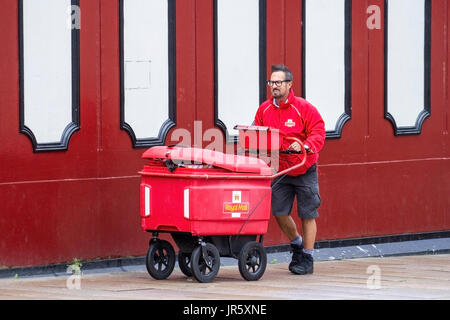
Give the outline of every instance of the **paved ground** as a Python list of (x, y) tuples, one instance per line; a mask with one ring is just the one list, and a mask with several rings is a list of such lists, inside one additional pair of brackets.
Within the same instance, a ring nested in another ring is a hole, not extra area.
[(236, 264), (221, 266), (219, 273), (212, 283), (199, 283), (192, 278), (185, 277), (177, 266), (169, 279), (158, 281), (148, 275), (143, 266), (132, 266), (120, 271), (102, 270), (94, 270), (84, 273), (78, 278), (69, 275), (41, 276), (0, 279), (0, 299), (106, 299), (195, 300), (199, 299), (238, 300), (318, 299), (322, 300), (357, 299), (407, 299), (427, 299), (450, 300), (450, 254), (394, 257), (382, 257), (319, 261), (315, 263), (314, 275), (296, 276), (287, 271), (287, 262), (269, 261), (265, 274), (259, 281), (249, 282), (242, 279)]
[(212, 283), (199, 283), (194, 279), (185, 277), (177, 266), (168, 279), (159, 281), (155, 280), (148, 275), (142, 258), (98, 263), (83, 262), (82, 273), (79, 277), (66, 273), (67, 265), (7, 270), (0, 270), (0, 300), (154, 300), (201, 301), (266, 300), (288, 301), (297, 300), (346, 300), (355, 299), (362, 300), (450, 300), (450, 238), (434, 239), (316, 249), (314, 254), (315, 262), (315, 271), (313, 275), (295, 276), (286, 269), (292, 255), (288, 252), (271, 252), (269, 247), (267, 270), (259, 281), (251, 282), (242, 279), (237, 266), (237, 260), (230, 258), (221, 258), (221, 267), (218, 275)]

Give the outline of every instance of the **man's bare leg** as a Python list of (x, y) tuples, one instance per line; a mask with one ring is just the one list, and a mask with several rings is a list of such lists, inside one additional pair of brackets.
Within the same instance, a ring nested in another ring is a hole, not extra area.
[(299, 235), (298, 231), (297, 230), (297, 226), (295, 222), (290, 215), (282, 215), (278, 216), (275, 216), (275, 217), (280, 228), (284, 234), (288, 237), (290, 241), (298, 237)]
[(308, 250), (312, 250), (314, 247), (315, 240), (317, 231), (317, 228), (315, 219), (303, 219), (302, 222), (302, 226), (303, 244), (304, 248)]

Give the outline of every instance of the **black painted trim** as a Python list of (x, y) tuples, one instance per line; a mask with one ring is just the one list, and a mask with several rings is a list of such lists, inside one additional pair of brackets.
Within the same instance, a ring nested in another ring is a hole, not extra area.
[[(267, 0), (259, 0), (259, 72), (260, 86), (259, 88), (260, 104), (266, 100), (266, 84), (265, 86), (266, 77), (267, 51), (266, 47), (267, 31), (266, 22)], [(224, 122), (219, 119), (218, 114), (218, 40), (218, 27), (217, 23), (218, 18), (217, 5), (217, 0), (213, 0), (213, 12), (214, 46), (214, 124), (222, 130), (226, 138), (226, 143), (236, 143), (240, 140), (238, 135), (230, 135)]]
[[(326, 132), (326, 138), (330, 139), (333, 138), (341, 138), (343, 129), (346, 122), (350, 120), (352, 116), (352, 38), (352, 0), (345, 0), (345, 87), (344, 108), (344, 112), (337, 120), (334, 130)], [(306, 29), (306, 0), (302, 0), (302, 5), (302, 81), (302, 97), (306, 99), (306, 85), (305, 81), (306, 73)]]
[[(80, 34), (80, 30), (75, 28), (71, 29), (72, 43), (72, 122), (67, 125), (62, 134), (60, 142), (48, 143), (38, 143), (32, 130), (25, 125), (24, 112), (24, 58), (23, 19), (23, 0), (18, 0), (18, 19), (19, 41), (19, 132), (28, 136), (32, 143), (34, 153), (35, 152), (60, 151), (64, 151), (68, 150), (69, 141), (73, 134), (80, 129)], [(79, 6), (79, 0), (71, 0), (71, 5)]]
[(169, 57), (168, 61), (169, 83), (168, 98), (169, 96), (168, 114), (168, 118), (161, 126), (157, 137), (142, 138), (138, 140), (131, 126), (125, 122), (125, 113), (124, 62), (124, 15), (123, 8), (124, 0), (119, 0), (119, 48), (120, 88), (120, 129), (125, 130), (130, 136), (132, 142), (133, 148), (149, 147), (159, 145), (164, 145), (169, 130), (176, 125), (176, 0), (168, 0), (168, 51)]
[(384, 39), (385, 37), (384, 56), (385, 81), (384, 86), (384, 118), (390, 121), (392, 124), (395, 136), (417, 134), (421, 134), (424, 121), (431, 116), (431, 0), (424, 0), (425, 10), (425, 31), (424, 62), (424, 109), (419, 113), (414, 126), (401, 127), (397, 126), (395, 119), (388, 111), (388, 64), (388, 0), (385, 0), (385, 6), (384, 10), (385, 22)]

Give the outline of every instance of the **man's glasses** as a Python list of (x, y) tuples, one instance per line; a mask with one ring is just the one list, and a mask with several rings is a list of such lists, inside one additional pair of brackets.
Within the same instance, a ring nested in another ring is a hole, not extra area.
[(266, 82), (269, 87), (273, 87), (274, 84), (276, 87), (280, 87), (281, 86), (283, 82), (289, 82), (292, 80), (279, 80), (275, 81), (267, 80), (267, 82)]

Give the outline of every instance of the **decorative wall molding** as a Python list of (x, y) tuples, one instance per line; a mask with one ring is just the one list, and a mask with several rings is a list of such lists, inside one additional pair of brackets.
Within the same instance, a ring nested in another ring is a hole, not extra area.
[[(167, 1), (167, 60), (167, 83), (164, 84), (167, 90), (166, 102), (163, 105), (155, 106), (161, 108), (160, 112), (168, 112), (168, 118), (163, 120), (157, 134), (153, 136), (147, 132), (139, 134), (136, 127), (129, 123), (131, 120), (126, 117), (128, 107), (132, 106), (133, 110), (137, 108), (151, 108), (158, 104), (152, 99), (145, 99), (145, 107), (142, 105), (142, 101), (132, 103), (127, 101), (126, 90), (133, 90), (148, 89), (152, 86), (159, 85), (158, 81), (165, 81), (160, 79), (152, 79), (151, 74), (152, 68), (155, 67), (150, 59), (127, 61), (125, 43), (125, 28), (124, 3), (128, 0), (119, 0), (119, 24), (120, 46), (120, 128), (129, 134), (134, 148), (143, 147), (149, 147), (157, 145), (163, 145), (170, 129), (176, 125), (176, 0), (158, 0), (161, 1)], [(148, 82), (148, 87), (142, 86), (142, 78), (138, 79), (137, 73), (133, 74), (126, 74), (127, 66), (132, 70), (139, 72), (139, 67), (135, 68), (137, 62), (141, 62), (143, 67), (148, 68), (149, 77)], [(141, 118), (136, 114), (137, 119), (131, 119), (139, 122), (141, 129), (148, 125), (153, 114), (147, 109), (148, 115)], [(136, 41), (133, 43), (138, 46), (143, 43)], [(134, 82), (127, 88), (127, 81)], [(158, 3), (146, 3), (149, 5), (154, 5)], [(160, 43), (155, 43), (156, 46), (160, 46)], [(154, 128), (148, 128), (156, 132)], [(140, 20), (134, 20), (133, 23)], [(147, 42), (142, 45), (148, 45)]]
[[(431, 117), (431, 72), (430, 68), (431, 62), (431, 0), (408, 0), (408, 10), (402, 10), (403, 16), (405, 13), (414, 14), (413, 7), (415, 4), (417, 10), (423, 9), (423, 53), (420, 48), (416, 54), (418, 56), (423, 56), (423, 75), (419, 77), (423, 84), (420, 84), (420, 90), (400, 90), (405, 87), (405, 83), (413, 82), (415, 71), (411, 77), (406, 76), (396, 83), (389, 82), (390, 74), (389, 62), (390, 54), (389, 19), (390, 15), (389, 4), (390, 0), (385, 0), (385, 96), (384, 117), (392, 123), (395, 136), (403, 135), (420, 134), (422, 130), (422, 126), (426, 118)], [(412, 106), (407, 102), (403, 103), (405, 105), (404, 110), (402, 110), (398, 100), (403, 98), (398, 96), (393, 98), (389, 95), (391, 92), (404, 97), (419, 93), (423, 95), (417, 105), (421, 110), (411, 110)], [(404, 24), (404, 31), (411, 31), (411, 42), (417, 43), (417, 34), (414, 28), (420, 22), (413, 18), (414, 23)], [(401, 125), (399, 117), (402, 112), (410, 118), (412, 112), (416, 111), (417, 118), (408, 125)], [(406, 57), (415, 53), (410, 50), (406, 56), (400, 57), (399, 62), (405, 63)], [(390, 98), (397, 100), (397, 105), (390, 104)], [(397, 120), (396, 121), (393, 108), (396, 107)], [(403, 34), (401, 40), (409, 38)], [(400, 72), (407, 73), (407, 70), (400, 70)], [(403, 47), (408, 48), (405, 44)]]
[[(327, 110), (336, 113), (331, 120), (333, 128), (332, 130), (327, 129), (326, 138), (340, 138), (344, 127), (345, 123), (351, 119), (351, 80), (352, 46), (352, 0), (342, 0), (342, 9), (343, 15), (337, 15), (339, 10), (333, 11), (330, 18), (336, 18), (343, 17), (343, 28), (341, 36), (343, 37), (343, 62), (337, 61), (334, 65), (342, 65), (340, 72), (334, 72), (333, 77), (338, 77), (342, 76), (342, 80), (333, 81), (329, 86), (336, 86), (343, 82), (342, 92), (336, 90), (337, 97), (332, 97), (324, 96), (322, 92), (331, 95), (330, 87), (324, 88), (317, 88), (321, 93), (316, 95), (316, 98), (308, 96), (308, 92), (307, 88), (311, 88), (312, 81), (307, 74), (308, 70), (308, 32), (315, 32), (307, 29), (309, 28), (308, 22), (313, 17), (308, 17), (307, 12), (308, 8), (307, 4), (308, 0), (303, 0), (302, 5), (302, 45), (303, 49), (302, 56), (302, 68), (303, 72), (302, 79), (302, 96), (314, 105), (319, 109), (327, 125)], [(340, 40), (331, 36), (330, 32), (337, 32), (334, 19), (321, 19), (319, 16), (318, 20), (321, 25), (321, 29), (317, 32), (328, 32), (327, 36), (338, 42)], [(324, 82), (327, 78), (327, 71), (337, 71), (330, 68), (323, 70), (319, 73), (315, 73), (319, 78), (315, 82), (322, 87)], [(315, 46), (318, 52), (310, 56), (316, 56), (321, 57), (326, 55), (329, 60), (331, 51), (319, 50), (320, 44)], [(321, 0), (323, 5), (328, 1), (332, 4), (337, 6), (340, 4), (335, 0)], [(313, 62), (317, 69), (324, 68), (322, 63), (318, 60)], [(340, 115), (334, 111), (336, 103), (343, 109)], [(312, 37), (314, 41), (327, 41), (320, 37)], [(328, 21), (332, 25), (327, 28), (323, 25)], [(313, 101), (321, 95), (323, 101)], [(314, 0), (314, 5), (320, 5), (319, 0)], [(324, 14), (322, 10), (318, 10), (318, 14)], [(324, 58), (320, 61), (327, 62)], [(330, 120), (328, 120), (328, 124), (330, 127)]]
[[(28, 136), (32, 143), (34, 152), (57, 151), (63, 151), (68, 149), (69, 141), (74, 132), (80, 129), (80, 44), (79, 35), (80, 29), (70, 25), (73, 6), (79, 7), (79, 0), (68, 0), (67, 6), (63, 12), (57, 12), (59, 19), (65, 19), (67, 29), (71, 35), (70, 43), (71, 47), (71, 83), (69, 87), (71, 98), (69, 102), (71, 106), (71, 115), (69, 115), (70, 121), (62, 131), (60, 141), (42, 141), (41, 134), (36, 134), (29, 125), (29, 121), (33, 120), (26, 117), (26, 108), (30, 105), (40, 105), (39, 101), (34, 100), (37, 91), (41, 94), (41, 90), (36, 90), (35, 86), (38, 85), (45, 87), (46, 83), (40, 79), (46, 77), (41, 74), (32, 74), (29, 78), (26, 73), (32, 69), (30, 65), (25, 66), (25, 62), (30, 61), (34, 62), (41, 68), (46, 63), (40, 60), (38, 56), (40, 52), (33, 50), (31, 60), (27, 60), (27, 41), (23, 38), (30, 33), (42, 30), (43, 24), (39, 23), (41, 29), (34, 27), (25, 30), (26, 26), (24, 15), (24, 8), (28, 4), (27, 0), (18, 0), (18, 5), (19, 57), (19, 90), (20, 94), (19, 103), (19, 132)], [(57, 119), (53, 119), (51, 114), (46, 118), (42, 114), (42, 119), (38, 119), (40, 124), (42, 124), (41, 131), (48, 132)], [(49, 87), (49, 93), (42, 92), (42, 100), (46, 98), (50, 95), (56, 100), (59, 93)], [(47, 77), (47, 79), (53, 78), (58, 79), (58, 75), (65, 70), (56, 69), (52, 77)], [(35, 12), (36, 19), (43, 19), (53, 12), (46, 12), (46, 15), (39, 15), (39, 12)], [(52, 108), (62, 107), (58, 104), (47, 105), (45, 106)], [(45, 38), (49, 34), (42, 34), (33, 39)], [(31, 93), (24, 89), (31, 88), (34, 93), (33, 97), (29, 97)], [(34, 110), (34, 114), (40, 115), (41, 110)], [(55, 47), (51, 46), (47, 46), (44, 50), (49, 50)], [(46, 19), (50, 23), (56, 23), (50, 19)], [(61, 13), (67, 15), (59, 18)], [(45, 6), (40, 1), (39, 6)], [(57, 62), (52, 61), (52, 64)], [(48, 123), (44, 122), (46, 119)]]
[[(241, 77), (235, 80), (243, 81), (243, 83), (239, 83), (243, 96), (243, 100), (238, 96), (224, 94), (224, 96), (232, 97), (235, 101), (236, 108), (240, 108), (237, 103), (244, 101), (248, 96), (250, 91), (257, 98), (247, 104), (254, 105), (255, 109), (249, 111), (249, 119), (243, 121), (242, 114), (242, 108), (238, 110), (231, 110), (230, 105), (225, 107), (221, 105), (221, 96), (222, 89), (228, 85), (228, 83), (221, 83), (222, 70), (219, 68), (221, 56), (220, 46), (225, 44), (219, 41), (220, 24), (219, 1), (225, 1), (226, 5), (232, 7), (233, 5), (230, 0), (213, 0), (214, 35), (214, 109), (215, 125), (219, 127), (224, 133), (227, 143), (233, 143), (238, 141), (238, 135), (229, 132), (234, 125), (243, 123), (226, 123), (227, 121), (220, 117), (223, 110), (230, 112), (232, 117), (238, 111), (240, 116), (236, 116), (236, 121), (252, 123), (254, 114), (259, 104), (266, 100), (266, 87), (265, 83), (266, 71), (266, 0), (252, 0), (257, 2), (258, 6), (258, 23), (257, 30), (259, 31), (257, 52), (254, 58), (258, 63), (254, 68), (259, 70), (246, 72), (247, 75), (260, 73), (255, 80)], [(233, 28), (240, 23), (248, 23), (250, 20), (250, 15), (246, 15), (246, 19), (237, 19), (230, 16)], [(252, 67), (250, 63), (244, 59), (235, 60), (231, 57), (229, 60), (235, 64), (239, 62), (244, 64), (245, 70)], [(239, 46), (238, 53), (248, 53), (247, 48)], [(256, 86), (256, 91), (245, 87), (245, 83)], [(249, 44), (251, 39), (241, 34), (242, 38)], [(246, 0), (246, 5), (251, 5), (250, 1)], [(228, 53), (236, 53), (229, 51), (231, 47), (227, 47)], [(237, 1), (242, 5), (243, 1)], [(240, 30), (246, 30), (245, 26)], [(226, 65), (231, 66), (231, 64)]]

